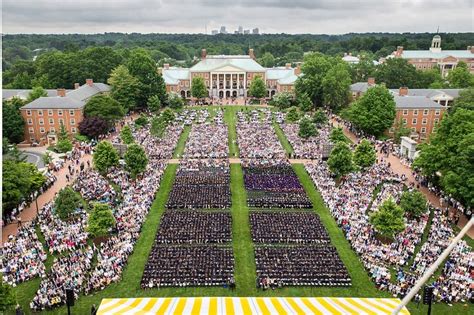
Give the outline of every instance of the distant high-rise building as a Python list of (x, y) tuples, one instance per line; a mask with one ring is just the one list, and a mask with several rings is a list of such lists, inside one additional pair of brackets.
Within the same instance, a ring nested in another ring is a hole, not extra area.
[(222, 34), (226, 34), (227, 33), (226, 28), (226, 26), (221, 26), (220, 29), (220, 33)]
[(241, 26), (238, 27), (238, 32), (239, 34), (243, 34), (243, 27)]
[(212, 35), (216, 35), (220, 32), (218, 30), (212, 30)]
[(244, 30), (244, 34), (250, 34), (250, 30)]
[(252, 34), (254, 34), (258, 35), (259, 33), (259, 28), (255, 28), (252, 30)]

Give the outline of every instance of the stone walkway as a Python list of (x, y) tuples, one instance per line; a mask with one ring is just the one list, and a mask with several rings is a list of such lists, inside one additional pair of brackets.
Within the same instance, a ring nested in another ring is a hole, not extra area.
[[(382, 158), (390, 163), (392, 171), (400, 175), (405, 174), (408, 183), (418, 184), (413, 175), (411, 168), (403, 164), (399, 158), (391, 153), (387, 158), (385, 154), (382, 154), (377, 150), (377, 155), (378, 159)], [(426, 187), (420, 185), (419, 191), (423, 193), (430, 202), (430, 203), (436, 207), (442, 208), (438, 197), (433, 193)], [(353, 142), (357, 143), (360, 139), (344, 126), (333, 120), (332, 122), (335, 126), (342, 127), (345, 135)], [(468, 219), (462, 214), (458, 223), (458, 227), (463, 228), (468, 221)], [(467, 234), (470, 238), (474, 238), (474, 227), (472, 227)], [(453, 208), (452, 211), (456, 211)]]

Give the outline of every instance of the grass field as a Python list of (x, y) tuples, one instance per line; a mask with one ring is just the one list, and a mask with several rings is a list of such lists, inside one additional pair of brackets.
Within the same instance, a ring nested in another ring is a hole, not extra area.
[[(159, 225), (161, 216), (165, 210), (165, 205), (172, 187), (178, 164), (169, 164), (162, 177), (160, 188), (157, 193), (134, 250), (123, 273), (122, 281), (111, 285), (104, 290), (89, 296), (81, 296), (72, 309), (73, 314), (89, 314), (91, 305), (96, 303), (97, 307), (103, 298), (122, 297), (159, 297), (182, 296), (327, 296), (356, 297), (391, 297), (388, 293), (377, 290), (359, 260), (323, 202), (309, 175), (301, 164), (292, 166), (295, 171), (313, 204), (313, 209), (320, 217), (330, 236), (332, 242), (346, 266), (352, 279), (352, 287), (347, 288), (311, 287), (287, 287), (276, 290), (258, 291), (255, 284), (256, 278), (253, 244), (251, 239), (249, 223), (249, 209), (246, 202), (246, 193), (243, 182), (243, 174), (240, 164), (231, 164), (232, 219), (233, 249), (235, 260), (235, 269), (236, 289), (232, 291), (221, 287), (191, 288), (171, 288), (144, 290), (140, 289), (140, 280)], [(39, 278), (20, 285), (15, 288), (18, 299), (25, 311), (29, 314), (29, 303), (33, 297), (39, 285)], [(238, 156), (238, 147), (233, 142), (236, 138), (235, 121), (235, 114), (241, 107), (234, 106), (226, 108), (225, 119), (229, 127), (229, 148), (231, 155)], [(444, 304), (433, 305), (433, 314), (469, 314), (470, 309), (460, 304), (450, 307)], [(181, 155), (191, 127), (186, 127), (178, 143), (174, 157)], [(408, 306), (412, 314), (426, 314), (427, 307), (422, 305), (418, 307), (413, 303)], [(275, 128), (278, 136), (287, 152), (292, 149), (280, 128)], [(48, 314), (66, 314), (66, 308), (62, 307), (46, 313)], [(47, 265), (52, 264), (52, 258), (48, 258)]]

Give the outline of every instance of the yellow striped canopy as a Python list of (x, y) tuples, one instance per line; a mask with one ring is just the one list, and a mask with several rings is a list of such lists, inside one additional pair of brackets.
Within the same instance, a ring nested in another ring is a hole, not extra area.
[[(178, 314), (190, 314), (194, 315), (217, 314), (227, 315), (238, 314), (309, 314), (386, 314), (391, 314), (400, 302), (400, 299), (382, 298), (335, 298), (319, 297), (315, 298), (297, 297), (175, 297), (173, 298), (129, 298), (103, 299), (97, 313), (101, 315), (110, 314), (125, 314), (129, 315), (136, 314), (167, 314), (171, 315)], [(405, 307), (399, 314), (410, 314)]]

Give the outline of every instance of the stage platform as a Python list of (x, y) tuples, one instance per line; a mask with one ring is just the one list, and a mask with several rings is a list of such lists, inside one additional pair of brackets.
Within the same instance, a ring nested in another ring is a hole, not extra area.
[[(136, 314), (167, 314), (171, 315), (178, 314), (190, 314), (195, 315), (220, 314), (224, 315), (231, 314), (279, 314), (322, 314), (326, 315), (335, 314), (375, 314), (391, 314), (399, 303), (400, 299), (382, 298), (327, 298), (321, 297), (315, 298), (281, 297), (181, 297), (179, 298), (131, 298), (103, 299), (97, 313), (98, 315), (113, 314), (125, 314), (129, 315)], [(410, 314), (405, 307), (399, 314), (405, 315)]]

